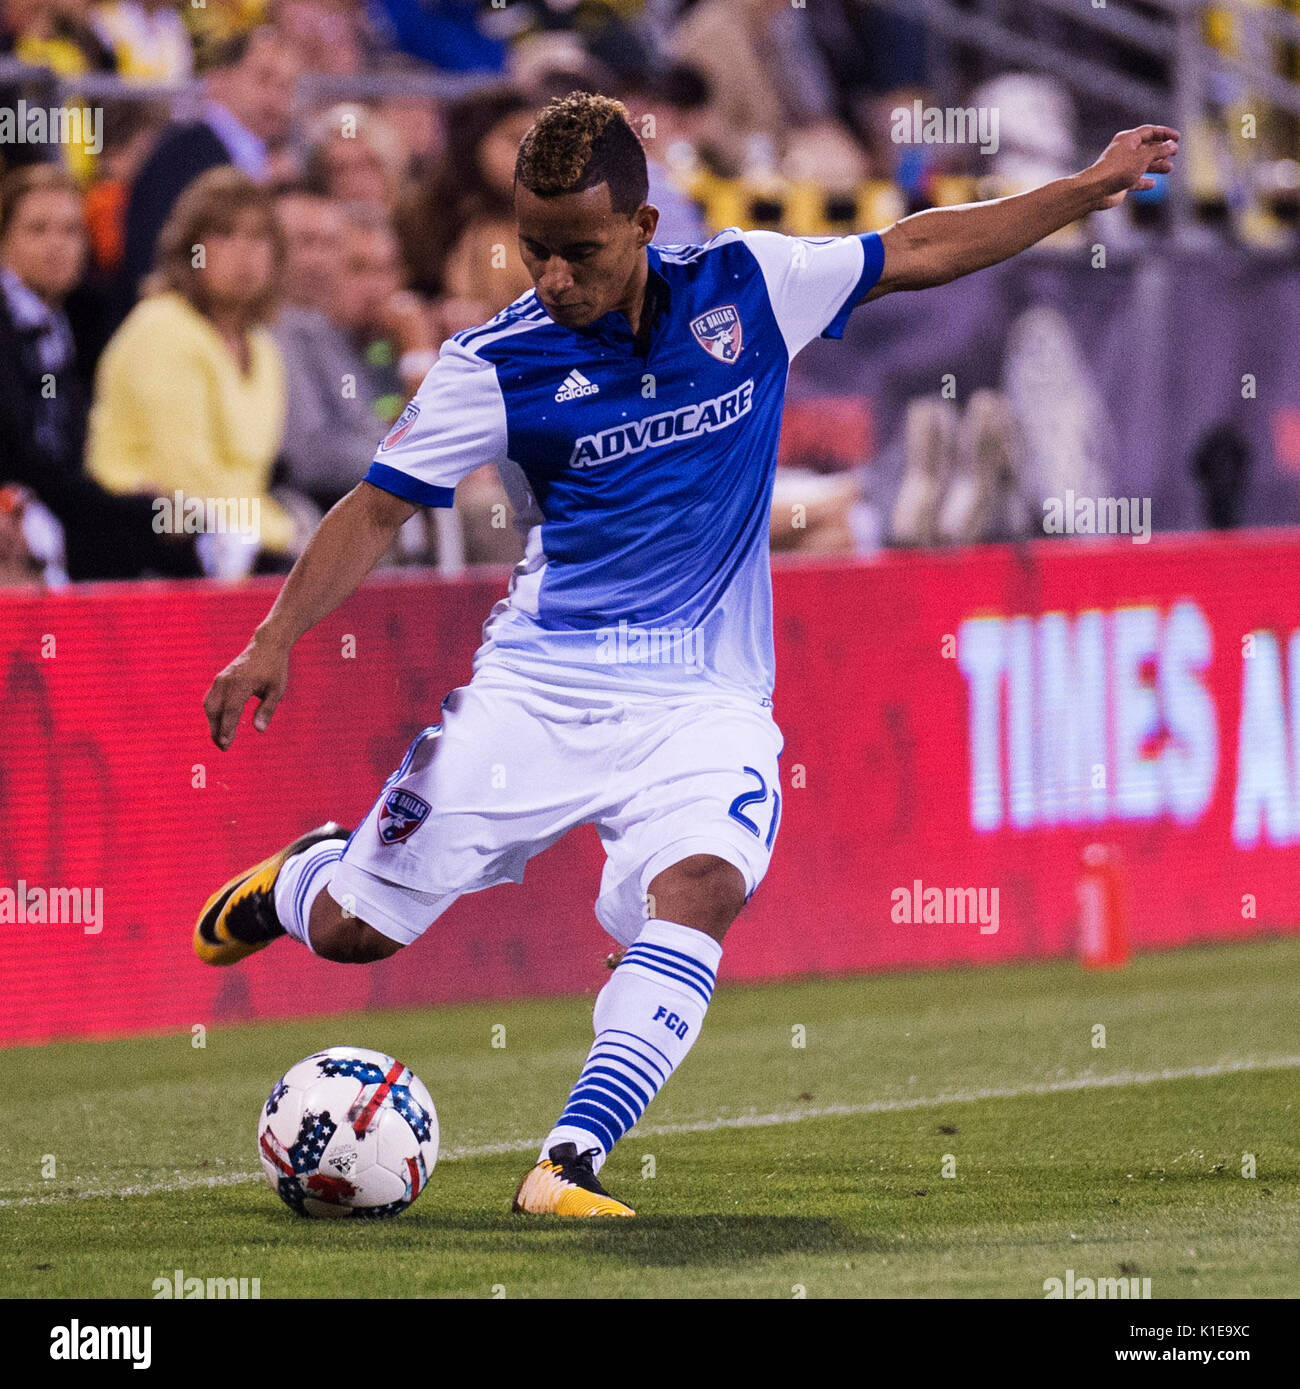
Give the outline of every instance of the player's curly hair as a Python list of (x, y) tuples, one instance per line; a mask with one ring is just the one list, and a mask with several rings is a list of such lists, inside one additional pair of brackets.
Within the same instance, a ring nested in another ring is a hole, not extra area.
[(644, 150), (630, 123), (629, 113), (623, 103), (603, 95), (576, 91), (547, 103), (521, 142), (515, 170), (516, 181), (538, 196), (547, 197), (581, 191), (607, 182), (613, 210), (630, 217), (648, 197), (648, 176)]

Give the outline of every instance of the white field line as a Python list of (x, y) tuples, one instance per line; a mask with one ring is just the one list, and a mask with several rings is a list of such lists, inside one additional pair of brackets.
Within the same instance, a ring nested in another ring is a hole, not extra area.
[[(1082, 1091), (1129, 1087), (1189, 1079), (1217, 1077), (1230, 1074), (1300, 1068), (1300, 1054), (1252, 1060), (1227, 1060), (1208, 1065), (1143, 1072), (1122, 1072), (1101, 1076), (1084, 1076), (1025, 1085), (958, 1091), (944, 1094), (805, 1108), (768, 1113), (715, 1118), (675, 1124), (638, 1126), (631, 1132), (640, 1137), (657, 1137), (735, 1129), (791, 1125), (815, 1119), (849, 1117), (946, 1107), (950, 1105)], [(127, 1187), (0, 1199), (0, 1207), (56, 1204), (80, 1199), (140, 1197), (191, 1189), (226, 1187), (264, 1180), (261, 1170), (200, 1177), (176, 1173), (173, 1178)], [(541, 1137), (440, 1150), (439, 1163), (530, 1151), (540, 1148)]]

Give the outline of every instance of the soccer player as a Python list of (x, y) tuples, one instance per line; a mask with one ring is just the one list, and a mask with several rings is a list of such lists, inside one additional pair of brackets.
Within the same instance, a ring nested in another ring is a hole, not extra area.
[(265, 732), (285, 691), (292, 645), (353, 592), (418, 506), (450, 506), (457, 481), (485, 463), (498, 463), (526, 540), (526, 554), (487, 620), (470, 681), (443, 699), (441, 722), (420, 733), (353, 833), (330, 822), (228, 882), (207, 904), (195, 930), (195, 951), (209, 964), (232, 964), (286, 933), (326, 959), (360, 964), (388, 957), (420, 936), (461, 894), (522, 877), (526, 861), (578, 825), (594, 821), (607, 856), (595, 915), (626, 951), (594, 1004), (595, 1043), (567, 1102), (515, 1196), (514, 1210), (568, 1216), (632, 1216), (597, 1180), (603, 1162), (696, 1043), (710, 1001), (727, 929), (765, 875), (780, 821), (779, 731), (770, 711), (774, 679), (768, 521), (785, 384), (791, 358), (816, 336), (839, 337), (854, 306), (893, 291), (931, 287), (1003, 260), (1170, 170), (1179, 134), (1152, 124), (1118, 134), (1091, 168), (1018, 196), (915, 214), (878, 233), (815, 239), (728, 228), (701, 246), (655, 246), (644, 151), (619, 102), (576, 92), (546, 107), (520, 143), (514, 202), (521, 254), (536, 286), (487, 323), (452, 336), (361, 481), (325, 518), (245, 650), (216, 677), (204, 703), (215, 744), (228, 749), (248, 699), (259, 699), (253, 727)]

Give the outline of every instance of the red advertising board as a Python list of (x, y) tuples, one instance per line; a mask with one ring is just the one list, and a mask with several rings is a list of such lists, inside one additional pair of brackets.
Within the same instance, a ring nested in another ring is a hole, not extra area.
[[(1109, 845), (1124, 865), (1131, 945), (1138, 950), (1294, 927), (1300, 890), (1300, 554), (1294, 532), (1075, 542), (782, 566), (776, 571), (777, 717), (785, 733), (783, 818), (770, 874), (727, 938), (721, 977), (735, 980), (1062, 955), (1075, 947), (1081, 854), (1093, 842)], [(612, 945), (591, 914), (602, 858), (595, 832), (584, 826), (531, 864), (525, 882), (462, 898), (418, 943), (376, 967), (334, 966), (285, 941), (232, 971), (204, 968), (189, 952), (193, 918), (207, 895), (229, 875), (326, 817), (352, 823), (363, 814), (417, 730), (436, 720), (443, 693), (467, 679), (481, 624), (504, 581), (499, 571), (452, 583), (428, 575), (379, 578), (305, 638), (295, 653), (291, 687), (267, 735), (244, 728), (225, 755), (209, 742), (200, 702), (213, 673), (238, 651), (269, 603), (275, 584), (100, 586), (47, 595), (0, 594), (0, 979), (0, 1043), (160, 1029), (211, 1021), (594, 990)], [(86, 919), (69, 919), (74, 888)]]

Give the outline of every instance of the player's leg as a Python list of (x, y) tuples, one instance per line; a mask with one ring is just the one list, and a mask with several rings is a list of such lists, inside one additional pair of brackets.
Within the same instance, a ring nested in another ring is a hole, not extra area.
[[(233, 965), (284, 935), (298, 941), (322, 958), (345, 963), (368, 963), (386, 958), (417, 937), (438, 913), (436, 909), (416, 927), (385, 930), (369, 923), (351, 895), (331, 894), (325, 890), (341, 872), (341, 862), (357, 835), (331, 822), (297, 839), (261, 863), (234, 878), (209, 899), (194, 931), (194, 949), (200, 960), (213, 965)], [(384, 832), (390, 839), (407, 839), (419, 820), (402, 821), (388, 806), (392, 788), (409, 771), (418, 749), (442, 728), (437, 726), (423, 730), (413, 741), (396, 773), (389, 779), (362, 827), (369, 826), (376, 813), (386, 817)], [(438, 899), (417, 892), (411, 905), (417, 918)], [(422, 819), (429, 807), (421, 800)]]
[(342, 855), (348, 831), (331, 822), (299, 838), (274, 855), (226, 883), (208, 902), (195, 928), (194, 945), (199, 958), (214, 965), (234, 964), (286, 934), (307, 944), (319, 956), (344, 963), (368, 963), (392, 955), (402, 944), (380, 933), (336, 902), (323, 890)]
[[(314, 857), (308, 853), (286, 865), (276, 886), (276, 909), (286, 933), (306, 945), (317, 956), (338, 963), (365, 964), (388, 958), (420, 933), (419, 929), (408, 936), (390, 929), (387, 934), (369, 924), (357, 910), (354, 898), (341, 903), (329, 888), (341, 874), (339, 853), (331, 857), (323, 853)], [(421, 930), (429, 923), (421, 920)]]
[(668, 920), (708, 935), (720, 943), (747, 900), (745, 877), (733, 863), (710, 854), (693, 854), (659, 872), (649, 885), (647, 900), (648, 917)]
[[(195, 936), (195, 950), (208, 964), (232, 963), (286, 934), (321, 956), (342, 963), (368, 963), (388, 957), (420, 936), (459, 895), (506, 881), (521, 881), (525, 862), (596, 811), (606, 758), (598, 729), (587, 721), (591, 709), (551, 708), (526, 686), (507, 688), (481, 680), (450, 692), (443, 704), (443, 723), (422, 731), (354, 834), (332, 824), (301, 838), (227, 885), (210, 900)], [(589, 755), (581, 777), (574, 771), (575, 755), (585, 747)], [(242, 932), (221, 934), (236, 915)]]
[(692, 854), (656, 874), (647, 898), (652, 914), (599, 995), (593, 1017), (596, 1040), (562, 1114), (543, 1144), (542, 1154), (517, 1191), (513, 1208), (518, 1212), (580, 1216), (632, 1216), (635, 1211), (607, 1193), (595, 1175), (618, 1140), (638, 1119), (692, 1046), (701, 1029), (712, 993), (723, 935), (747, 900), (745, 878), (735, 864), (711, 854)]
[(543, 1142), (541, 1156), (516, 1193), (515, 1210), (566, 1215), (631, 1215), (633, 1211), (604, 1192), (596, 1177), (616, 1142), (636, 1123), (685, 1058), (702, 1030), (722, 953), (721, 940), (766, 871), (779, 817), (777, 761), (781, 734), (766, 714), (695, 710), (667, 737), (661, 723), (651, 739), (658, 779), (646, 785), (601, 826), (609, 858), (598, 913), (607, 930), (628, 947), (596, 1001), (593, 1018), (595, 1042), (559, 1119)]
[(343, 963), (370, 963), (390, 957), (403, 947), (403, 942), (384, 935), (334, 900), (330, 892), (322, 891), (317, 895), (308, 915), (308, 931), (305, 943), (320, 957)]
[(287, 865), (334, 863), (338, 860), (349, 832), (340, 825), (330, 822), (296, 839), (266, 859), (232, 878), (208, 899), (195, 926), (193, 941), (195, 953), (205, 963), (222, 966), (233, 964), (262, 949), (286, 932), (276, 912), (275, 891)]

